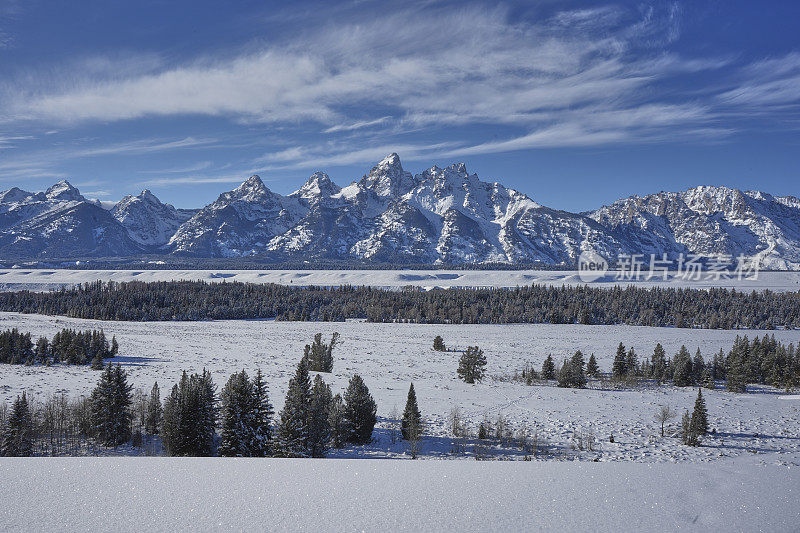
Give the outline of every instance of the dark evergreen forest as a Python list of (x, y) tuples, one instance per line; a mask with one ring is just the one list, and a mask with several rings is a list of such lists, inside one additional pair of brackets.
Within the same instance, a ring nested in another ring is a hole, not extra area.
[(347, 319), (364, 319), (374, 322), (395, 322), (472, 324), (507, 323), (549, 323), (616, 324), (730, 329), (745, 328), (767, 329), (800, 327), (800, 292), (778, 293), (769, 291), (745, 293), (733, 289), (635, 288), (554, 287), (535, 285), (511, 289), (459, 288), (424, 291), (416, 289), (389, 290), (366, 287), (293, 287), (274, 284), (251, 284), (234, 282), (208, 283), (200, 281), (140, 282), (99, 282), (43, 293), (25, 291), (0, 293), (0, 310), (107, 320), (140, 321), (233, 319), (273, 319), (289, 321), (341, 321)]

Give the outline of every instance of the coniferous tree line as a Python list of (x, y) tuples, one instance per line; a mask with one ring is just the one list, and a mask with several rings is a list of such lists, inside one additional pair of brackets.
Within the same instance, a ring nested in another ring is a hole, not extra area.
[[(761, 384), (792, 390), (800, 387), (800, 351), (792, 344), (786, 345), (777, 341), (774, 335), (766, 335), (749, 340), (747, 336), (737, 336), (732, 347), (727, 353), (722, 349), (706, 359), (698, 347), (693, 356), (684, 344), (673, 357), (668, 358), (662, 345), (658, 343), (650, 356), (640, 359), (633, 347), (627, 348), (621, 343), (617, 347), (611, 368), (610, 377), (614, 381), (635, 383), (640, 380), (648, 379), (658, 383), (671, 383), (676, 386), (699, 386), (711, 389), (715, 388), (717, 381), (724, 381), (726, 390), (745, 393), (747, 384)], [(571, 359), (565, 359), (557, 369), (552, 356), (548, 355), (543, 364), (540, 375), (527, 367), (522, 373), (522, 379), (531, 376), (535, 379), (556, 380), (559, 387), (584, 388), (588, 377), (600, 377), (601, 373), (593, 353), (585, 367), (583, 355), (579, 350)], [(533, 380), (528, 378), (528, 384), (533, 384)]]
[(139, 447), (145, 438), (159, 437), (165, 453), (172, 456), (303, 457), (324, 457), (331, 448), (340, 448), (350, 444), (362, 445), (370, 443), (376, 420), (377, 405), (359, 374), (352, 377), (344, 394), (334, 394), (319, 374), (311, 381), (308, 371), (307, 360), (302, 358), (289, 385), (285, 404), (276, 421), (266, 384), (259, 369), (251, 379), (245, 370), (232, 374), (219, 394), (209, 371), (191, 374), (184, 372), (162, 404), (159, 386), (155, 383), (149, 394), (134, 395), (125, 370), (119, 365), (106, 365), (89, 398), (72, 401), (64, 394), (51, 396), (43, 405), (31, 407), (24, 393), (14, 401), (10, 410), (4, 408), (0, 428), (0, 453), (8, 456), (47, 455), (81, 455), (89, 453), (92, 446), (115, 447), (126, 443)]
[(110, 343), (102, 330), (95, 330), (79, 331), (71, 329), (65, 329), (55, 334), (51, 341), (41, 336), (34, 345), (30, 333), (22, 333), (16, 328), (0, 332), (0, 363), (17, 364), (47, 364), (56, 363), (78, 365), (88, 364), (94, 361), (100, 361), (101, 365), (103, 360), (117, 355), (118, 346), (115, 336)]
[(800, 327), (800, 292), (777, 293), (769, 291), (745, 293), (734, 289), (648, 288), (628, 287), (602, 288), (534, 285), (509, 289), (504, 288), (490, 289), (453, 288), (424, 291), (417, 289), (396, 291), (366, 287), (293, 287), (273, 284), (209, 283), (200, 281), (135, 282), (96, 282), (44, 294), (26, 291), (0, 293), (0, 310), (97, 319), (139, 321), (271, 318), (294, 321), (339, 321), (355, 318), (378, 322), (451, 323), (569, 323), (693, 327), (720, 329)]

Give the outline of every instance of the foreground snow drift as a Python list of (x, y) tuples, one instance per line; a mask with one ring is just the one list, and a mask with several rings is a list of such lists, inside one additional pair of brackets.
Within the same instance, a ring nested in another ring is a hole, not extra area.
[(660, 531), (681, 529), (703, 531), (795, 531), (800, 523), (800, 510), (797, 505), (800, 478), (797, 468), (760, 466), (752, 459), (731, 460), (711, 465), (662, 465), (571, 463), (384, 461), (320, 460), (133, 458), (38, 459), (0, 459), (1, 496), (0, 531), (179, 531), (192, 530), (419, 531)]

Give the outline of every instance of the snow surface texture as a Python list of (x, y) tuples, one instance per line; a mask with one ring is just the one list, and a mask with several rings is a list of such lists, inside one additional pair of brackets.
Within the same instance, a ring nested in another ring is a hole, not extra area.
[[(668, 386), (617, 390), (607, 386), (582, 390), (557, 388), (551, 384), (530, 386), (506, 378), (531, 363), (538, 370), (549, 352), (558, 362), (578, 350), (595, 354), (602, 370), (609, 371), (618, 342), (634, 347), (641, 358), (650, 356), (657, 341), (673, 356), (684, 342), (693, 354), (698, 346), (707, 359), (721, 348), (729, 349), (736, 335), (762, 335), (767, 332), (582, 325), (445, 325), (241, 321), (130, 323), (0, 313), (0, 329), (14, 328), (50, 337), (64, 327), (83, 329), (103, 328), (107, 336), (116, 335), (120, 345), (120, 356), (113, 360), (125, 366), (135, 387), (148, 391), (157, 380), (164, 394), (178, 381), (182, 370), (197, 372), (209, 368), (219, 389), (233, 372), (245, 369), (250, 373), (261, 367), (276, 409), (282, 408), (287, 385), (306, 344), (320, 331), (327, 338), (338, 330), (344, 343), (335, 350), (334, 373), (322, 375), (336, 393), (343, 391), (353, 373), (361, 374), (379, 406), (374, 444), (347, 448), (332, 454), (337, 457), (407, 457), (404, 443), (391, 443), (387, 418), (394, 406), (402, 412), (409, 385), (413, 380), (427, 429), (421, 454), (426, 458), (463, 458), (467, 455), (451, 453), (453, 443), (447, 421), (451, 408), (458, 406), (473, 432), (485, 414), (494, 421), (501, 413), (516, 428), (524, 424), (548, 444), (540, 459), (553, 460), (663, 462), (704, 462), (753, 454), (768, 463), (800, 466), (800, 400), (770, 388), (752, 388), (749, 394), (704, 390), (712, 426), (718, 434), (709, 436), (699, 448), (684, 447), (673, 435), (680, 420), (675, 420), (663, 439), (653, 417), (659, 405), (668, 405), (680, 413), (692, 407), (698, 390)], [(0, 399), (11, 400), (25, 389), (33, 400), (54, 392), (65, 392), (74, 397), (91, 393), (99, 374), (85, 367), (0, 365)], [(487, 379), (473, 386), (456, 379), (459, 354), (432, 351), (432, 340), (439, 333), (450, 347), (462, 348), (478, 344), (488, 357)], [(593, 432), (598, 441), (594, 451), (573, 449), (577, 434)], [(524, 454), (516, 447), (491, 450), (489, 454), (519, 460)], [(800, 343), (800, 331), (774, 331), (777, 340)]]
[[(585, 284), (575, 271), (512, 270), (508, 271), (452, 270), (204, 270), (80, 270), (58, 269), (0, 269), (0, 290), (9, 291), (25, 290), (44, 291), (100, 280), (121, 282), (128, 281), (143, 281), (200, 280), (210, 282), (234, 281), (252, 283), (272, 283), (301, 286), (331, 286), (352, 285), (396, 289), (411, 285), (428, 289), (436, 287), (514, 287), (535, 284), (543, 284), (556, 286)], [(800, 291), (800, 272), (759, 272), (757, 280), (719, 279), (685, 280), (670, 272), (665, 282), (660, 274), (650, 280), (628, 281), (617, 280), (617, 273), (612, 271), (587, 285), (608, 288), (620, 285), (705, 288), (710, 287), (734, 288), (748, 292), (753, 290)]]
[(341, 189), (322, 172), (315, 172), (300, 189), (286, 196), (271, 192), (257, 174), (201, 209), (184, 211), (162, 203), (148, 191), (122, 199), (109, 213), (96, 201), (88, 200), (64, 180), (42, 193), (29, 193), (16, 187), (0, 193), (0, 255), (6, 258), (136, 257), (145, 254), (174, 254), (215, 258), (256, 256), (272, 263), (313, 259), (404, 264), (456, 264), (485, 262), (575, 264), (581, 252), (592, 250), (610, 260), (621, 254), (667, 254), (672, 260), (683, 254), (746, 256), (759, 259), (765, 268), (800, 270), (800, 200), (791, 196), (776, 197), (764, 192), (702, 186), (683, 191), (625, 198), (589, 213), (571, 213), (542, 206), (521, 192), (481, 180), (461, 162), (442, 168), (435, 165), (415, 176), (404, 170), (397, 154), (389, 154), (360, 179)]
[(797, 468), (759, 466), (756, 457), (730, 460), (712, 465), (659, 465), (574, 463), (365, 461), (268, 459), (92, 458), (6, 459), (0, 459), (1, 496), (0, 531), (218, 531), (225, 530), (258, 531), (534, 531), (796, 531), (800, 520)]

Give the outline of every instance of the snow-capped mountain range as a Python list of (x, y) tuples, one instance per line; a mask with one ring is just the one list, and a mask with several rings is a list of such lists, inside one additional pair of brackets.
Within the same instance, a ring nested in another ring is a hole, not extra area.
[(177, 209), (160, 201), (147, 189), (137, 196), (127, 196), (108, 211), (63, 180), (44, 192), (30, 193), (15, 187), (0, 194), (0, 259), (31, 259), (93, 257), (131, 257), (157, 254), (214, 258), (252, 256), (274, 262), (318, 259), (359, 262), (454, 264), (492, 262), (574, 264), (582, 251), (590, 249), (614, 261), (619, 254), (692, 254), (760, 257), (764, 268), (800, 270), (800, 200), (794, 197), (775, 197), (766, 193), (705, 186), (682, 191), (629, 197), (591, 212), (573, 213), (543, 207), (524, 194), (499, 184), (482, 182), (461, 163), (442, 168), (435, 166), (416, 175), (404, 171), (397, 154), (388, 155), (363, 177), (341, 189), (323, 172), (315, 172), (301, 188), (285, 197), (269, 190), (258, 176), (252, 176), (232, 191), (223, 193), (214, 202), (198, 210)]

